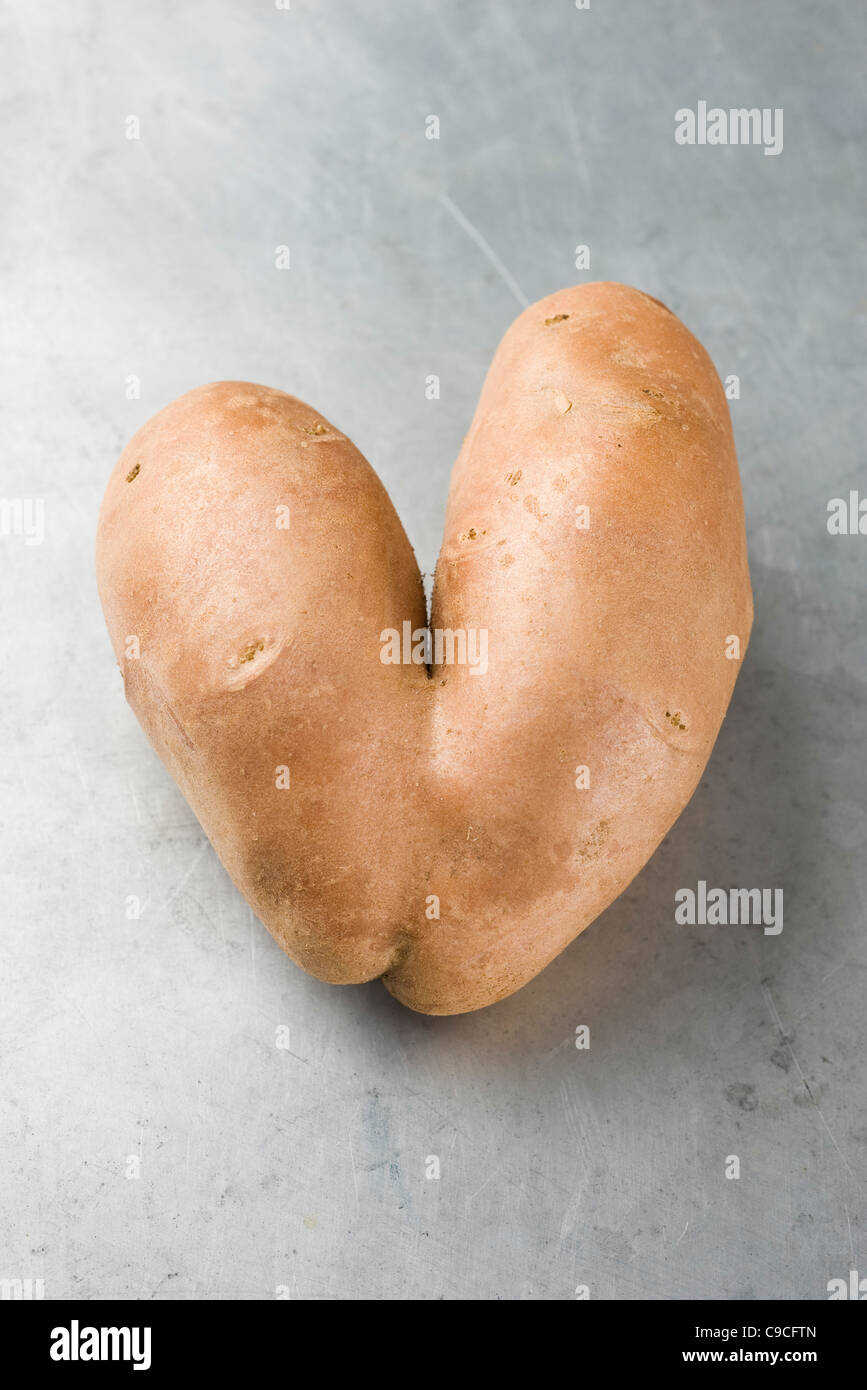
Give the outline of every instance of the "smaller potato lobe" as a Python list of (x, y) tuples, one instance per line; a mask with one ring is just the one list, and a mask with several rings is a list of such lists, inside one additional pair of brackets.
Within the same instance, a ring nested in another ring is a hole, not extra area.
[(509, 328), (497, 350), (453, 472), (429, 618), (413, 551), (379, 478), (348, 438), (318, 411), (282, 391), (243, 382), (218, 382), (188, 392), (154, 416), (130, 441), (109, 480), (99, 519), (96, 560), (100, 595), (128, 701), (241, 892), (290, 958), (322, 980), (349, 984), (379, 977), (403, 1004), (429, 1014), (455, 1014), (494, 1003), (531, 980), (622, 892), (644, 865), (692, 795), (717, 737), (749, 639), (752, 605), (740, 484), (727, 401), (709, 356), (676, 316), (654, 298), (617, 283), (594, 283), (561, 290), (527, 309)]

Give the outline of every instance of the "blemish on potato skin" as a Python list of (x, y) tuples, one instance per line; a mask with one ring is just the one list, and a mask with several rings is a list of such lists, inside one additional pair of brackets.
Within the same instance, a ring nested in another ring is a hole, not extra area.
[(272, 404), (273, 396), (280, 395), (265, 388), (259, 388), (255, 390), (236, 394), (220, 401), (221, 410), (229, 413), (231, 427), (241, 429), (258, 430), (269, 427), (281, 418), (281, 411)]
[(522, 479), (522, 469), (517, 470), (506, 475), (505, 480), (510, 486), (515, 486)]
[(542, 515), (537, 498), (531, 494), (524, 498), (523, 504), (525, 509), (531, 513), (538, 520), (542, 520)]
[(555, 404), (559, 412), (562, 414), (568, 413), (572, 408), (572, 401), (562, 393), (560, 393), (555, 398)]
[(258, 653), (264, 650), (264, 641), (260, 640), (250, 644), (242, 650), (239, 656), (239, 663), (242, 664), (253, 660)]
[(674, 727), (683, 731), (687, 731), (687, 726), (681, 721), (680, 712), (676, 712), (672, 713), (666, 710), (665, 717)]
[(141, 467), (140, 463), (136, 463), (127, 475), (126, 480), (127, 483), (131, 483), (138, 475)]
[(576, 855), (579, 860), (596, 859), (610, 837), (610, 821), (603, 818), (597, 824), (576, 851)]
[(313, 426), (304, 426), (304, 432), (308, 434), (319, 436), (327, 433), (327, 428), (321, 421), (317, 421)]
[(565, 321), (570, 317), (568, 314), (560, 313), (544, 320), (545, 326), (549, 327), (561, 322)]

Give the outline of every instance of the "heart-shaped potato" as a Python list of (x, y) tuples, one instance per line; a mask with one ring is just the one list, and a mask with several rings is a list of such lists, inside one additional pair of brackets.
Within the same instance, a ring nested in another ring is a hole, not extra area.
[(100, 595), (130, 703), (240, 890), (292, 960), (322, 979), (345, 984), (379, 977), (402, 1003), (431, 1014), (454, 1014), (493, 1003), (528, 982), (631, 882), (690, 798), (714, 744), (748, 640), (752, 607), (739, 476), (725, 395), (708, 355), (676, 317), (656, 300), (619, 284), (597, 283), (558, 291), (520, 314), (498, 348), (453, 474), (429, 624), (414, 554), (380, 480), (348, 439), (311, 407), (277, 390), (239, 382), (221, 382), (189, 392), (153, 417), (131, 440), (110, 478), (99, 521), (96, 557)]

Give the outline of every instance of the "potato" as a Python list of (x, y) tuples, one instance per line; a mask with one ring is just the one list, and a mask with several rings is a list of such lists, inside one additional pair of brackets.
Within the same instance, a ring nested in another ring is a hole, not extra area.
[(424, 591), (411, 548), (381, 483), (349, 439), (312, 408), (281, 391), (226, 381), (189, 392), (152, 418), (128, 444), (107, 486), (96, 543), (99, 589), (129, 701), (243, 895), (292, 959), (321, 979), (345, 984), (380, 977), (399, 1001), (428, 1014), (454, 1014), (491, 1004), (531, 980), (631, 882), (689, 800), (713, 747), (750, 634), (752, 607), (739, 477), (725, 395), (708, 356), (679, 320), (656, 300), (622, 285), (599, 282), (563, 290), (528, 308), (510, 327), (497, 351), (453, 475), (427, 639)]

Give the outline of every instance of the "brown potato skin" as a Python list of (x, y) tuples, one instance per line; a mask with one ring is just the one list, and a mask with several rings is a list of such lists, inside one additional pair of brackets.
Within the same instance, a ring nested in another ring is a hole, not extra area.
[[(491, 1004), (528, 982), (629, 884), (688, 802), (714, 745), (741, 661), (726, 658), (727, 638), (748, 646), (752, 607), (739, 477), (725, 394), (708, 355), (677, 318), (655, 300), (623, 285), (599, 283), (562, 290), (524, 311), (500, 343), (454, 471), (433, 598), (432, 627), (488, 630), (488, 673), (472, 675), (466, 665), (386, 665), (380, 659), (382, 630), (425, 627), (424, 596), (413, 552), (381, 483), (350, 441), (309, 406), (278, 391), (233, 381), (190, 391), (151, 419), (127, 446), (110, 479), (99, 522), (96, 569), (106, 619), (130, 703), (238, 886), (288, 955), (312, 974), (340, 984), (380, 977), (398, 999), (420, 1012), (451, 1015)], [(589, 768), (590, 788), (575, 788), (577, 767)], [(277, 508), (289, 506), (289, 528), (277, 527)], [(589, 528), (576, 526), (577, 508), (589, 507)], [(139, 637), (140, 656), (127, 656), (128, 637)], [(439, 899), (439, 918), (426, 916), (430, 895)], [(280, 767), (290, 769), (290, 788), (277, 786)]]

